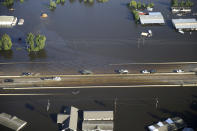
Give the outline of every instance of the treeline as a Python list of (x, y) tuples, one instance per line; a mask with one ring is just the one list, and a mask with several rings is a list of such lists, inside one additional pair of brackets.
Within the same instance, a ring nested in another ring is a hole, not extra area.
[(55, 10), (57, 5), (55, 4), (60, 4), (64, 5), (65, 1), (66, 0), (55, 0), (57, 1), (50, 0), (50, 2), (49, 6), (50, 10)]
[(149, 8), (153, 8), (154, 7), (154, 3), (152, 3), (152, 2), (147, 4), (143, 3), (139, 2), (141, 1), (136, 2), (135, 0), (131, 0), (129, 4), (128, 5), (129, 9), (130, 8), (136, 22), (140, 21), (139, 20), (139, 12), (136, 10), (143, 10), (149, 7)]
[(136, 2), (135, 0), (131, 0), (129, 4), (129, 7), (133, 9), (140, 9), (138, 10), (143, 9), (144, 9), (148, 7), (153, 8), (154, 7), (154, 3), (152, 2), (147, 4), (145, 3), (141, 3), (140, 1)]
[[(28, 33), (26, 39), (27, 47), (27, 51), (30, 52), (37, 52), (43, 49), (44, 49), (46, 40), (46, 37), (43, 35), (41, 35), (39, 34), (35, 36), (33, 33), (29, 33), (29, 35)], [(12, 41), (9, 35), (7, 34), (5, 34), (1, 37), (0, 42), (0, 52), (1, 50), (8, 51), (6, 50), (11, 50), (13, 43), (12, 45)]]
[(25, 1), (23, 0), (3, 0), (2, 4), (5, 6), (10, 7), (12, 7), (14, 5), (14, 1), (20, 1), (22, 3)]
[(171, 3), (172, 7), (191, 7), (195, 4), (189, 0), (180, 0), (182, 1), (178, 0), (172, 0)]

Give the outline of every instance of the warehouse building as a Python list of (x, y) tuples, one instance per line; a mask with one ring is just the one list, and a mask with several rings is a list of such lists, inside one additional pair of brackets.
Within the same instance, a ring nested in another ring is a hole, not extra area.
[(0, 28), (11, 27), (15, 26), (17, 22), (17, 17), (11, 16), (0, 16)]
[(139, 15), (140, 19), (140, 23), (144, 25), (149, 24), (165, 24), (164, 18), (162, 14), (160, 13), (162, 12), (149, 12), (148, 15)]
[(195, 18), (190, 18), (192, 19), (172, 19), (173, 27), (174, 25), (175, 29), (180, 30), (197, 30), (197, 22)]

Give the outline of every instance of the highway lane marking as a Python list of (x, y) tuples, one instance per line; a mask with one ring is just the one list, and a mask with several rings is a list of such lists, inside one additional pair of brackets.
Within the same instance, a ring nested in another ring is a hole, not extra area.
[(197, 86), (197, 84), (178, 84), (176, 85), (136, 85), (120, 86), (81, 86), (65, 87), (23, 87), (19, 88), (21, 87), (16, 88), (8, 87), (10, 88), (5, 87), (7, 88), (3, 88), (1, 89), (8, 90), (36, 90), (40, 89), (38, 90), (42, 89), (40, 90), (51, 89), (74, 89), (79, 88), (77, 89), (84, 88), (128, 88), (143, 87), (151, 87), (149, 88), (154, 87), (177, 87), (192, 86)]
[(125, 63), (113, 64), (109, 64), (110, 66), (115, 65), (147, 65), (145, 64), (149, 65), (147, 64), (151, 65), (153, 64), (160, 65), (164, 64), (162, 65), (167, 64), (197, 64), (197, 62), (164, 62), (156, 63), (158, 62), (154, 63)]
[(53, 62), (8, 62), (6, 63), (0, 63), (0, 65), (13, 64), (48, 64)]
[(22, 96), (26, 95), (24, 96), (30, 96), (28, 95), (34, 96), (32, 95), (36, 96), (43, 95), (41, 96), (48, 95), (55, 95), (53, 94), (0, 94), (0, 96), (19, 96), (24, 95)]
[(143, 73), (139, 74), (99, 74), (83, 75), (48, 75), (32, 76), (0, 76), (0, 78), (33, 78), (48, 77), (56, 76), (63, 77), (85, 77), (89, 76), (87, 77), (103, 76), (138, 76), (143, 75), (143, 76), (147, 75), (145, 76), (158, 75), (194, 75), (197, 73), (193, 72), (187, 72), (183, 73), (155, 73), (141, 74)]

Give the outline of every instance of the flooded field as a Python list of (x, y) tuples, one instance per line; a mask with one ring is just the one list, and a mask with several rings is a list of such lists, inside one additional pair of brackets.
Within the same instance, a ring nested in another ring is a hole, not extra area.
[[(33, 62), (38, 61), (47, 62), (51, 62), (54, 64), (45, 64), (44, 68), (51, 70), (69, 69), (90, 68), (101, 68), (101, 69), (110, 64), (141, 62), (155, 62), (178, 61), (197, 61), (196, 48), (197, 50), (197, 32), (193, 32), (191, 36), (189, 32), (183, 35), (174, 30), (171, 23), (171, 18), (175, 18), (179, 17), (170, 13), (170, 1), (154, 0), (155, 6), (154, 11), (161, 11), (164, 16), (166, 24), (162, 26), (144, 26), (138, 25), (134, 22), (133, 17), (130, 11), (127, 7), (128, 0), (110, 0), (105, 3), (99, 3), (95, 0), (93, 4), (85, 4), (84, 2), (76, 0), (67, 0), (64, 5), (57, 5), (57, 7), (54, 11), (50, 11), (48, 7), (49, 1), (47, 0), (28, 0), (23, 3), (17, 2), (14, 5), (14, 11), (9, 11), (7, 8), (0, 5), (0, 15), (12, 15), (25, 20), (24, 25), (11, 28), (0, 28), (0, 35), (7, 33), (12, 37), (14, 45), (11, 51), (5, 52), (0, 52), (0, 62)], [(38, 53), (29, 54), (26, 50), (25, 35), (30, 32), (43, 34), (47, 36), (46, 46), (44, 50)], [(153, 33), (153, 37), (144, 39), (139, 38), (142, 31), (148, 31), (146, 30), (151, 29)], [(44, 19), (40, 17), (42, 13), (48, 13), (48, 18)], [(25, 68), (30, 69), (32, 68), (32, 64), (25, 64)], [(37, 69), (43, 70), (42, 65), (37, 64)], [(16, 70), (22, 66), (11, 65)], [(193, 8), (193, 12), (197, 12), (197, 8)], [(17, 41), (20, 36), (23, 41)], [(197, 16), (191, 16), (196, 18)]]

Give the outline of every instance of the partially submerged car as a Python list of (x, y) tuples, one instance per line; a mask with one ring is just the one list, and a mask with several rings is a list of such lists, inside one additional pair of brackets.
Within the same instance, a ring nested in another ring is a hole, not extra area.
[(130, 72), (128, 70), (124, 69), (121, 69), (117, 70), (117, 73), (122, 74), (128, 74)]
[(174, 70), (173, 71), (173, 72), (178, 73), (184, 73), (184, 70), (178, 69)]
[(86, 75), (93, 74), (93, 72), (89, 70), (82, 70), (78, 71), (83, 75)]
[(152, 69), (148, 71), (151, 73), (156, 73), (156, 70)]

